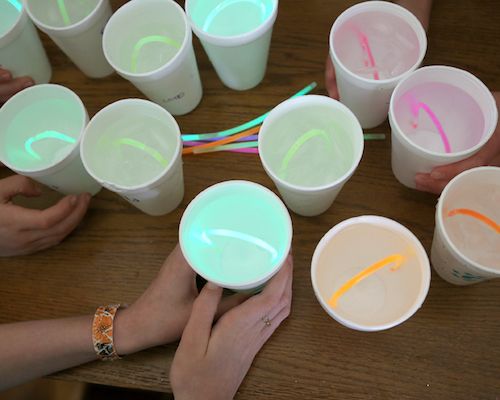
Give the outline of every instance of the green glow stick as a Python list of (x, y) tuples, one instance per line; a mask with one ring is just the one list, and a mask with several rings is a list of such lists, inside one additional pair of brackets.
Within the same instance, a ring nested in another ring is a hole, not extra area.
[(159, 35), (153, 35), (142, 38), (138, 41), (134, 47), (132, 57), (132, 61), (131, 66), (132, 72), (137, 72), (137, 64), (139, 55), (141, 50), (146, 44), (153, 43), (163, 43), (176, 48), (180, 49), (181, 45), (175, 40), (165, 36)]
[(330, 137), (326, 133), (325, 131), (318, 129), (312, 129), (300, 136), (290, 148), (286, 154), (283, 160), (280, 168), (279, 175), (283, 175), (282, 176), (284, 180), (286, 176), (286, 171), (291, 160), (305, 143), (315, 137), (320, 136), (324, 137), (326, 141), (331, 143)]
[(36, 152), (32, 149), (32, 145), (37, 142), (41, 140), (48, 139), (54, 139), (63, 141), (72, 144), (76, 143), (76, 139), (72, 137), (62, 133), (55, 131), (45, 131), (38, 134), (28, 139), (25, 143), (25, 150), (33, 157), (41, 161), (41, 156)]
[(67, 25), (71, 25), (71, 21), (67, 10), (66, 5), (64, 0), (57, 0), (58, 7), (62, 18), (63, 18), (64, 23)]
[[(218, 132), (213, 133), (197, 134), (185, 134), (181, 135), (183, 141), (193, 141), (209, 139), (214, 138), (219, 138), (229, 136), (254, 127), (262, 123), (268, 115), (270, 113), (268, 112), (254, 119), (243, 124), (230, 129)], [(313, 82), (292, 96), (291, 98), (294, 98), (306, 95), (316, 88), (317, 84), (316, 82)]]
[(114, 142), (115, 145), (127, 145), (136, 148), (145, 152), (151, 156), (161, 164), (161, 165), (166, 167), (168, 165), (168, 161), (161, 155), (161, 153), (154, 149), (139, 141), (133, 139), (127, 138), (122, 138), (115, 141)]
[(382, 133), (364, 133), (364, 139), (365, 141), (376, 140), (384, 140), (386, 137), (386, 135)]

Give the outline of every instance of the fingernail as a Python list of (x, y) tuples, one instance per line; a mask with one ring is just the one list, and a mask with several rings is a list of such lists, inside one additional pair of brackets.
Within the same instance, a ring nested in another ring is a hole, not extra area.
[(5, 71), (1, 73), (0, 74), (0, 81), (7, 81), (11, 79), (11, 74), (9, 72)]
[(25, 82), (22, 86), (22, 88), (25, 88), (23, 89), (28, 88), (34, 86), (35, 83), (34, 82), (30, 80), (30, 81)]
[(430, 175), (432, 179), (440, 180), (445, 178), (445, 176), (442, 172), (438, 171), (432, 171)]
[(77, 204), (78, 198), (76, 195), (71, 195), (70, 198), (70, 204), (71, 206), (75, 206)]
[(205, 286), (208, 288), (206, 289), (213, 290), (217, 290), (218, 288), (219, 287), (215, 284), (211, 282), (207, 282)]

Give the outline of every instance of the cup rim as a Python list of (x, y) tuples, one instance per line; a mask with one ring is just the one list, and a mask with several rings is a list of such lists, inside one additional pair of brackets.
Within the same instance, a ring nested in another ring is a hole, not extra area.
[[(353, 175), (360, 163), (364, 152), (364, 140), (362, 128), (358, 120), (351, 110), (339, 101), (323, 95), (306, 95), (301, 97), (291, 98), (284, 101), (271, 110), (265, 119), (261, 127), (258, 139), (258, 147), (260, 160), (264, 168), (273, 181), (277, 182), (281, 185), (297, 192), (303, 192), (310, 193), (326, 191), (340, 185)], [(302, 103), (308, 105), (319, 104), (331, 107), (346, 113), (353, 123), (354, 132), (353, 136), (358, 134), (361, 136), (359, 153), (354, 149), (353, 161), (347, 172), (332, 182), (318, 186), (302, 186), (290, 183), (277, 176), (270, 167), (264, 156), (264, 152), (262, 146), (262, 141), (267, 133), (268, 126), (288, 112), (288, 107)]]
[[(234, 290), (247, 290), (255, 288), (265, 283), (275, 275), (282, 267), (290, 251), (293, 237), (293, 227), (291, 217), (285, 205), (277, 195), (267, 187), (251, 181), (243, 180), (228, 180), (211, 185), (200, 192), (192, 199), (186, 208), (180, 220), (178, 233), (181, 250), (187, 262), (196, 273), (208, 281), (216, 284), (221, 287)], [(213, 191), (225, 186), (233, 186), (235, 185), (243, 185), (255, 188), (267, 194), (272, 199), (276, 201), (281, 207), (288, 232), (287, 249), (283, 254), (274, 267), (268, 273), (258, 280), (253, 281), (251, 280), (237, 284), (233, 284), (211, 277), (198, 267), (193, 261), (188, 252), (182, 239), (182, 233), (185, 227), (187, 217), (200, 200), (205, 197)]]
[(133, 8), (151, 4), (151, 1), (146, 5), (146, 0), (130, 0), (115, 11), (106, 25), (103, 32), (102, 43), (103, 51), (106, 59), (111, 66), (121, 75), (130, 78), (128, 79), (141, 78), (148, 78), (162, 71), (167, 71), (179, 65), (189, 49), (188, 44), (192, 42), (192, 33), (186, 14), (180, 5), (176, 2), (172, 0), (162, 0), (164, 3), (174, 7), (179, 13), (184, 23), (185, 33), (183, 41), (179, 50), (169, 61), (157, 68), (148, 72), (136, 73), (124, 69), (117, 65), (109, 53), (108, 46), (110, 31), (112, 28), (112, 24), (116, 24), (116, 20), (122, 16), (120, 15), (133, 11), (129, 11)]
[[(394, 90), (390, 100), (389, 111), (389, 118), (392, 130), (396, 132), (399, 138), (403, 141), (406, 146), (416, 150), (421, 154), (428, 156), (437, 157), (444, 159), (455, 159), (470, 155), (477, 151), (490, 139), (494, 132), (498, 119), (498, 112), (494, 98), (487, 86), (478, 78), (469, 72), (455, 67), (440, 65), (432, 65), (420, 68), (412, 72), (402, 79), (397, 85)], [(494, 119), (490, 133), (486, 135), (474, 146), (458, 152), (444, 153), (437, 152), (426, 149), (410, 140), (401, 128), (395, 116), (395, 105), (396, 99), (402, 86), (416, 76), (426, 73), (430, 71), (450, 71), (450, 73), (462, 74), (466, 79), (470, 79), (484, 91), (487, 97), (489, 97), (493, 105), (492, 109), (494, 113), (493, 118)]]
[(28, 96), (34, 91), (44, 90), (48, 88), (60, 91), (70, 95), (75, 101), (81, 112), (81, 127), (75, 143), (70, 147), (71, 149), (65, 157), (57, 161), (50, 164), (43, 168), (29, 169), (18, 168), (13, 165), (7, 160), (2, 160), (2, 163), (11, 169), (21, 174), (31, 176), (41, 176), (45, 174), (45, 172), (52, 170), (58, 170), (68, 162), (72, 160), (79, 152), (74, 150), (79, 148), (88, 120), (88, 115), (84, 103), (78, 95), (70, 89), (64, 86), (57, 84), (47, 83), (49, 84), (39, 84), (25, 89), (17, 93), (6, 102), (0, 110), (0, 119), (1, 119), (2, 114), (8, 106), (8, 104), (18, 100), (23, 97)]
[[(381, 85), (395, 83), (413, 71), (417, 69), (424, 59), (427, 49), (427, 38), (426, 33), (421, 23), (415, 15), (400, 5), (385, 1), (364, 1), (364, 2), (356, 4), (343, 11), (335, 20), (330, 31), (329, 40), (329, 51), (332, 59), (347, 75), (365, 83)], [(346, 14), (352, 12), (352, 10), (365, 9), (368, 11), (374, 10), (381, 11), (389, 11), (393, 15), (397, 15), (404, 19), (400, 14), (405, 15), (411, 22), (411, 24), (408, 20), (408, 24), (415, 33), (419, 42), (419, 56), (416, 62), (408, 69), (402, 73), (394, 77), (377, 80), (366, 78), (358, 75), (349, 70), (339, 58), (334, 45), (334, 32), (347, 20), (352, 17), (346, 17)]]
[(110, 0), (98, 0), (98, 2), (92, 11), (87, 16), (80, 20), (70, 25), (59, 27), (51, 26), (41, 21), (34, 15), (30, 9), (29, 4), (29, 0), (24, 0), (24, 3), (26, 11), (30, 17), (41, 30), (45, 30), (53, 32), (62, 32), (69, 31), (82, 26), (88, 23), (100, 9), (104, 3)]
[(251, 42), (262, 36), (265, 32), (271, 28), (276, 20), (278, 11), (279, 0), (271, 0), (273, 3), (273, 11), (259, 26), (248, 32), (242, 34), (231, 36), (214, 35), (206, 32), (198, 27), (191, 17), (189, 6), (192, 0), (185, 0), (185, 12), (191, 27), (199, 39), (209, 42), (210, 44), (225, 47), (233, 47), (243, 45)]
[(480, 174), (484, 171), (493, 171), (499, 174), (500, 178), (500, 167), (490, 166), (482, 166), (469, 169), (455, 176), (445, 187), (440, 195), (436, 209), (436, 226), (439, 230), (452, 253), (458, 258), (473, 266), (479, 270), (500, 277), (500, 272), (499, 270), (482, 264), (471, 259), (460, 251), (450, 238), (446, 229), (445, 230), (443, 215), (443, 208), (448, 192), (464, 178), (469, 175), (476, 174)]
[[(371, 332), (386, 330), (401, 324), (413, 316), (422, 306), (427, 296), (430, 286), (431, 276), (430, 263), (426, 252), (423, 246), (417, 237), (408, 228), (396, 221), (385, 217), (373, 215), (361, 215), (363, 216), (354, 217), (347, 219), (335, 225), (325, 234), (317, 245), (313, 254), (311, 265), (311, 281), (315, 295), (322, 308), (326, 311), (328, 315), (341, 324), (349, 328), (362, 331)], [(384, 324), (368, 325), (359, 324), (341, 316), (336, 312), (330, 308), (320, 293), (316, 278), (319, 258), (325, 247), (329, 243), (333, 237), (349, 226), (365, 223), (380, 226), (384, 226), (395, 232), (405, 235), (415, 246), (417, 257), (422, 261), (418, 263), (422, 278), (420, 289), (411, 307), (398, 318), (390, 322)]]
[(28, 16), (25, 9), (24, 3), (21, 3), (22, 5), (21, 11), (19, 12), (18, 17), (9, 29), (2, 35), (0, 35), (0, 46), (6, 45), (13, 41), (18, 34), (24, 29), (24, 25), (28, 22)]
[[(95, 114), (87, 125), (83, 133), (80, 148), (81, 158), (87, 172), (100, 184), (108, 189), (112, 187), (113, 191), (120, 193), (129, 193), (138, 192), (156, 186), (155, 184), (159, 182), (170, 173), (174, 165), (181, 156), (182, 147), (180, 135), (180, 129), (175, 119), (167, 110), (155, 103), (148, 100), (129, 98), (117, 101), (110, 104), (103, 108)], [(108, 182), (95, 174), (93, 167), (89, 166), (89, 162), (87, 159), (87, 151), (85, 148), (85, 144), (88, 139), (88, 133), (93, 126), (103, 115), (122, 107), (135, 104), (153, 108), (161, 112), (169, 122), (173, 123), (176, 139), (176, 147), (172, 158), (161, 173), (145, 182), (137, 185), (129, 186)]]

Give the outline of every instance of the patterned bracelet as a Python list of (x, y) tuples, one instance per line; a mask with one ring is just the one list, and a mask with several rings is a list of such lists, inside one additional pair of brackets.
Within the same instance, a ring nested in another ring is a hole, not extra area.
[(120, 358), (114, 347), (113, 336), (113, 322), (117, 311), (120, 305), (110, 305), (106, 306), (102, 306), (97, 309), (94, 316), (92, 327), (92, 337), (94, 349), (100, 360), (107, 361), (112, 361)]

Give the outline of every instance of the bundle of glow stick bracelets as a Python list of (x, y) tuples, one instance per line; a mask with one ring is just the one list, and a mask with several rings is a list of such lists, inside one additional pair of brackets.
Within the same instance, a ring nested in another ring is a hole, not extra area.
[[(191, 134), (183, 134), (182, 139), (184, 143), (184, 147), (183, 154), (194, 154), (224, 151), (228, 151), (242, 153), (258, 154), (258, 135), (261, 125), (270, 112), (268, 112), (250, 121), (230, 129), (218, 132), (211, 133)], [(317, 85), (315, 81), (292, 96), (291, 98), (303, 96), (311, 92)], [(385, 134), (364, 134), (364, 140), (381, 140), (385, 139)]]

